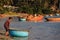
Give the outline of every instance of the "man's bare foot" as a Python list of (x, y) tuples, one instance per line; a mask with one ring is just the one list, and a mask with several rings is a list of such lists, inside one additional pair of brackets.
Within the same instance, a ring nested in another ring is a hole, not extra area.
[(5, 35), (8, 36), (9, 36), (9, 32), (6, 32)]

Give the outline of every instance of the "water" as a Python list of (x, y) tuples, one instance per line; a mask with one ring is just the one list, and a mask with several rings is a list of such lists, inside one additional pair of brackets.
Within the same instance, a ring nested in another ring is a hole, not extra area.
[[(26, 29), (24, 30), (29, 30), (29, 37), (25, 39), (26, 38), (16, 38), (14, 39), (27, 40), (60, 40), (60, 22), (36, 22), (38, 23), (32, 22), (22, 22), (18, 21), (20, 22), (16, 21), (16, 23), (14, 20), (12, 23), (11, 21), (10, 27), (13, 28), (20, 29), (21, 30)], [(2, 20), (0, 23), (0, 30), (4, 30), (3, 25), (4, 22)]]
[(13, 40), (28, 40), (28, 37), (14, 37)]

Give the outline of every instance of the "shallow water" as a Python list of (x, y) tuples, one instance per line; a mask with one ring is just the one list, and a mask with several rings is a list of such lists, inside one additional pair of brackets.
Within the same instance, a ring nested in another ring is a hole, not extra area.
[(28, 37), (14, 37), (13, 40), (28, 40)]
[[(10, 26), (11, 28), (15, 28), (21, 30), (25, 30), (23, 29), (28, 30), (30, 31), (29, 34), (29, 38), (27, 40), (60, 40), (60, 22), (22, 22), (18, 21), (15, 21), (11, 22)], [(0, 24), (0, 30), (4, 30), (3, 23), (4, 25), (4, 21), (1, 21)], [(23, 38), (19, 39), (20, 38), (15, 38), (20, 40), (26, 40)]]

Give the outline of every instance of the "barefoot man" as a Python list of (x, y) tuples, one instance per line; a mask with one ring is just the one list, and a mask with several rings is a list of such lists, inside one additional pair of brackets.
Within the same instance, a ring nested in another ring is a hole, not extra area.
[(12, 17), (9, 17), (7, 21), (4, 23), (4, 27), (6, 31), (5, 35), (8, 36), (9, 34), (9, 28), (10, 22), (12, 19)]

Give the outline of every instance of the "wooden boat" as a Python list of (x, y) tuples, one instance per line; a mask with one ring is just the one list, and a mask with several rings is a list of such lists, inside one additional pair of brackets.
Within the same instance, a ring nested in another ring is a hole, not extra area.
[(27, 37), (28, 35), (28, 31), (21, 30), (17, 30), (13, 28), (11, 29), (10, 27), (9, 31), (9, 35), (13, 37)]
[(60, 21), (60, 18), (47, 18), (48, 21)]

